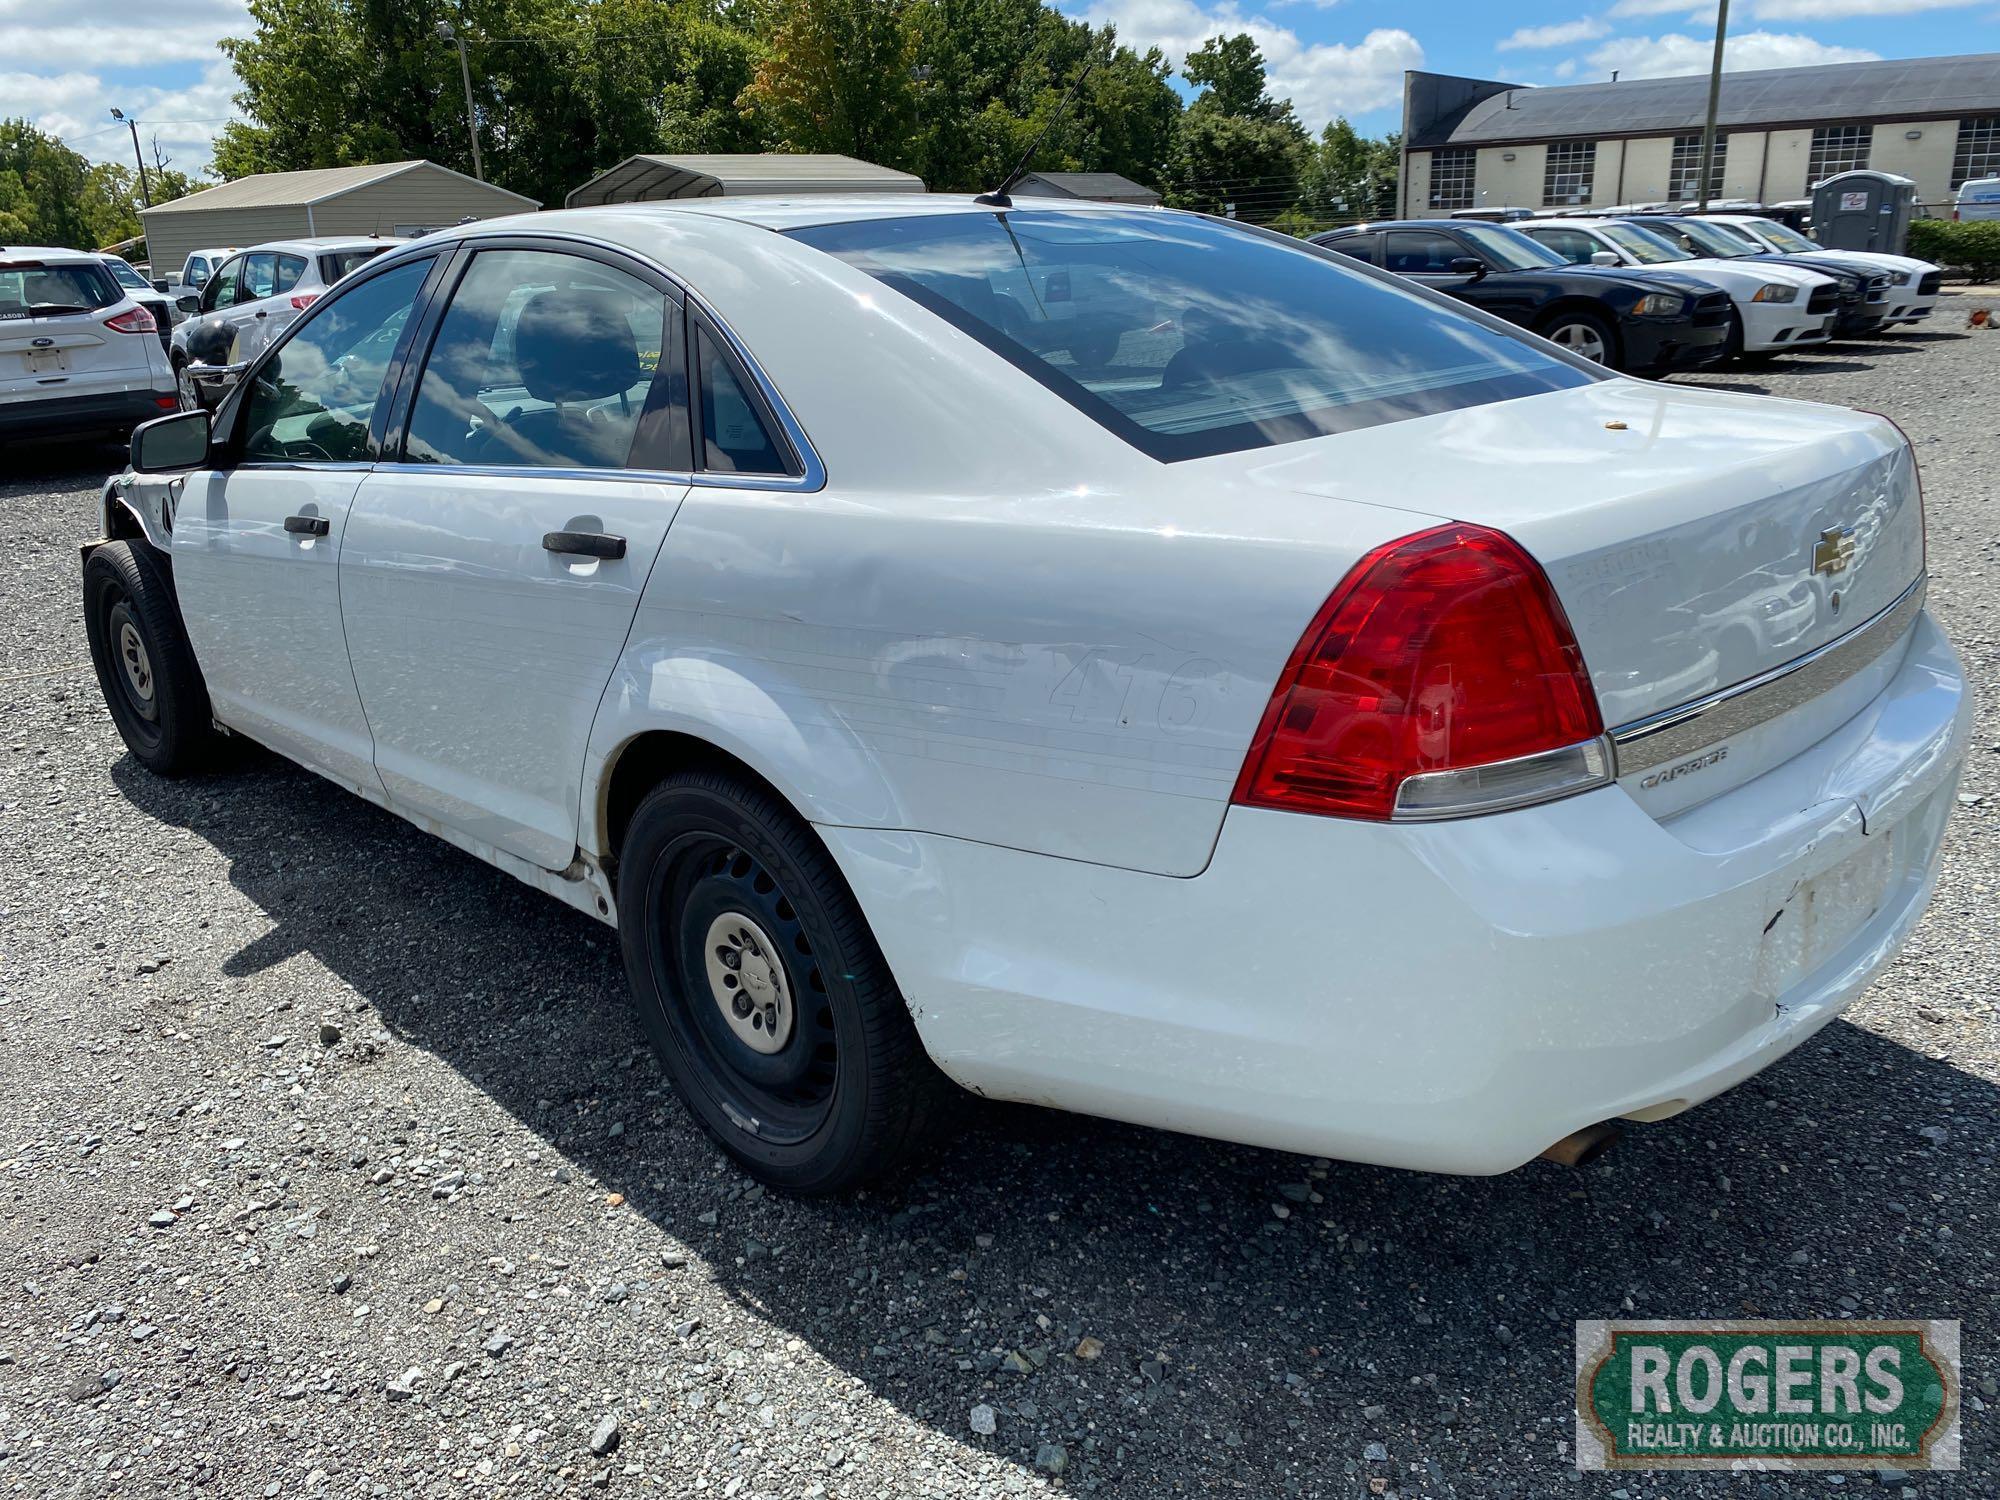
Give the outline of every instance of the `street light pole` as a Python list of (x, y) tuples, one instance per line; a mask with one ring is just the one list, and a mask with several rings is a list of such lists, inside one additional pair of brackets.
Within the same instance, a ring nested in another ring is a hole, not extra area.
[(119, 108), (113, 108), (109, 111), (113, 118), (127, 123), (130, 130), (138, 171), (143, 203), (146, 208), (151, 208), (150, 192), (145, 163), (136, 131), (136, 119), (128, 118)]
[(470, 83), (468, 55), (464, 40), (456, 31), (451, 22), (442, 20), (437, 23), (437, 34), (441, 38), (455, 43), (460, 61), (468, 130), (475, 177), (484, 182), (483, 169), (477, 133), (473, 97)]
[(1698, 194), (1699, 211), (1706, 212), (1710, 201), (1712, 168), (1714, 163), (1720, 80), (1722, 71), (1728, 14), (1728, 0), (1719, 0), (1717, 20), (1700, 165), (1700, 178)]

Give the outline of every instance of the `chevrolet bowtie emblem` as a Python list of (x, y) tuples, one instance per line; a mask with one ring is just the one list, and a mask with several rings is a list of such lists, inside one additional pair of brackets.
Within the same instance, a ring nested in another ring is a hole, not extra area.
[(1812, 565), (1815, 573), (1831, 576), (1838, 575), (1847, 569), (1857, 549), (1854, 530), (1850, 527), (1833, 527), (1823, 531), (1813, 548)]

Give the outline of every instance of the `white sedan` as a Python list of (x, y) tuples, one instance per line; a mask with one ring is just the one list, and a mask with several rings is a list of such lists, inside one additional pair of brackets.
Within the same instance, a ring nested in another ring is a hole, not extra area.
[(1597, 263), (1637, 268), (1665, 266), (1697, 276), (1730, 295), (1733, 315), (1725, 356), (1770, 354), (1829, 340), (1838, 315), (1838, 286), (1831, 277), (1787, 266), (1746, 264), (1712, 257), (1699, 257), (1636, 224), (1607, 219), (1545, 219), (1518, 224), (1516, 228), (1576, 265)]
[(1761, 215), (1713, 214), (1706, 217), (1739, 233), (1760, 249), (1784, 255), (1821, 255), (1836, 263), (1860, 261), (1890, 273), (1892, 285), (1885, 306), (1884, 324), (1913, 323), (1929, 318), (1941, 293), (1942, 269), (1935, 264), (1911, 257), (1877, 252), (1824, 247), (1781, 222)]
[(85, 617), (102, 692), (135, 760), (168, 775), (206, 765), (218, 731), (255, 740), (618, 929), (637, 1005), (688, 1107), (751, 1172), (802, 1192), (852, 1185), (926, 1142), (944, 1085), (1297, 1152), (1472, 1174), (1595, 1149), (1614, 1120), (1670, 1117), (1773, 1063), (1841, 1012), (1884, 966), (1925, 906), (1969, 728), (1965, 678), (1925, 605), (1924, 527), (1912, 450), (1886, 420), (1841, 409), (1628, 380), (1403, 280), (1267, 232), (1184, 214), (1082, 204), (826, 197), (630, 205), (481, 222), (391, 250), (322, 298), (219, 406), (143, 427), (83, 565)]

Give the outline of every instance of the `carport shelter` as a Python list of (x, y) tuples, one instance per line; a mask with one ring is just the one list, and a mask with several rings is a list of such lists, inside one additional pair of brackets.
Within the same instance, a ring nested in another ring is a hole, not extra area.
[(922, 193), (925, 184), (914, 175), (836, 154), (756, 153), (692, 155), (643, 154), (629, 157), (569, 193), (564, 202), (570, 208), (601, 206), (605, 204), (717, 196), (788, 196), (829, 193)]
[(252, 246), (274, 240), (319, 235), (413, 235), (462, 222), (538, 210), (539, 202), (424, 160), (248, 175), (141, 212), (155, 276), (175, 275), (190, 252), (205, 247)]

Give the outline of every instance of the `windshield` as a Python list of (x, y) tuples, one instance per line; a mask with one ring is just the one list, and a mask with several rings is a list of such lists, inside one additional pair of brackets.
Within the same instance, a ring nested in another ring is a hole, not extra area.
[(1657, 264), (1687, 260), (1695, 258), (1659, 235), (1635, 225), (1619, 223), (1605, 223), (1598, 227), (1598, 233), (1643, 264)]
[(1711, 221), (1695, 219), (1677, 219), (1672, 226), (1706, 254), (1723, 258), (1734, 258), (1769, 253), (1766, 248), (1747, 235), (1732, 227)]
[(324, 252), (318, 257), (321, 278), (329, 285), (392, 247), (387, 244), (381, 244), (352, 249)]
[(1149, 213), (1079, 213), (1030, 209), (874, 220), (800, 228), (792, 235), (855, 266), (953, 324), (1121, 438), (1163, 462), (1249, 449), (1580, 385), (1600, 377), (1540, 352), (1528, 343), (1367, 273), (1328, 252), (1209, 220)]
[(114, 258), (105, 262), (106, 267), (121, 285), (138, 289), (151, 290), (149, 283), (126, 261)]
[(122, 300), (122, 294), (108, 272), (92, 264), (71, 263), (50, 265), (34, 261), (0, 262), (0, 321), (91, 312)]
[(1504, 227), (1474, 222), (1455, 224), (1454, 229), (1477, 248), (1478, 252), (1501, 270), (1520, 270), (1566, 266), (1568, 262), (1523, 232)]
[(1778, 221), (1762, 218), (1748, 220), (1748, 227), (1768, 242), (1789, 253), (1808, 253), (1818, 251), (1821, 246)]

